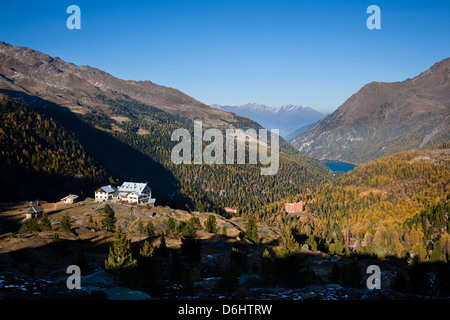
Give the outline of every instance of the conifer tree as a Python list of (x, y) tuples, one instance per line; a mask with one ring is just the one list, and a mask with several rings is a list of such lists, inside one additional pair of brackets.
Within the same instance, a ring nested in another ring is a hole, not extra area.
[(71, 222), (69, 217), (67, 216), (63, 216), (61, 220), (60, 226), (63, 231), (70, 231), (71, 226)]
[(192, 217), (188, 222), (190, 225), (191, 223), (193, 227), (197, 230), (201, 230), (202, 228), (200, 221), (198, 217)]
[(52, 227), (49, 219), (48, 218), (48, 214), (45, 212), (44, 211), (42, 218), (40, 220), (39, 226), (41, 231), (46, 231), (51, 230), (51, 226)]
[(37, 232), (41, 231), (38, 223), (36, 219), (32, 218), (30, 220), (21, 225), (21, 226), (18, 231), (19, 232)]
[(172, 234), (175, 230), (176, 225), (174, 219), (171, 217), (169, 217), (166, 225), (166, 234), (168, 235)]
[(205, 223), (205, 229), (207, 232), (214, 233), (216, 232), (216, 219), (214, 215), (209, 215)]
[(88, 220), (87, 224), (88, 222), (88, 227), (91, 228), (94, 226), (94, 221), (92, 215), (88, 215)]
[(299, 244), (295, 239), (290, 228), (286, 227), (283, 231), (282, 236), (279, 240), (280, 249), (279, 247), (276, 252), (275, 252), (278, 257), (282, 257), (298, 251), (300, 248)]
[(148, 221), (144, 229), (144, 233), (145, 233), (149, 236), (153, 236), (155, 233), (155, 227), (152, 221)]
[(429, 260), (429, 256), (428, 258), (427, 251), (419, 244), (415, 244), (411, 250), (408, 260), (407, 260), (409, 265), (414, 265), (428, 262)]
[(105, 227), (107, 231), (113, 231), (115, 228), (115, 224), (117, 220), (115, 216), (115, 212), (114, 211), (110, 206), (109, 204), (105, 204), (104, 208), (103, 209), (103, 217), (102, 223), (103, 227)]
[(200, 243), (197, 237), (197, 231), (193, 223), (189, 223), (184, 226), (182, 231), (181, 246), (182, 251), (185, 257), (192, 262), (196, 262), (200, 261), (201, 256), (201, 252)]
[(257, 227), (255, 219), (251, 218), (249, 218), (247, 222), (246, 230), (245, 232), (245, 236), (249, 239), (255, 242), (258, 242), (259, 239), (258, 234)]
[(127, 239), (125, 235), (122, 231), (120, 227), (116, 227), (114, 242), (109, 250), (109, 256), (105, 262), (105, 266), (106, 270), (111, 271), (119, 275), (124, 271), (134, 268), (137, 264), (137, 260), (133, 258), (131, 248), (131, 240)]
[(440, 243), (441, 242), (437, 242), (436, 246), (432, 252), (430, 256), (429, 262), (430, 261), (431, 263), (440, 262), (444, 262), (445, 260), (444, 258), (443, 260), (442, 249)]
[(183, 238), (197, 239), (197, 230), (195, 227), (193, 223), (189, 222), (188, 223), (184, 225), (181, 231)]
[(305, 244), (310, 246), (311, 248), (311, 250), (316, 251), (317, 249), (317, 241), (316, 243), (315, 239), (313, 235), (310, 235), (306, 241)]
[(154, 256), (154, 247), (150, 245), (150, 244), (147, 240), (146, 242), (145, 240), (144, 245), (140, 250), (140, 255), (145, 258), (150, 258)]

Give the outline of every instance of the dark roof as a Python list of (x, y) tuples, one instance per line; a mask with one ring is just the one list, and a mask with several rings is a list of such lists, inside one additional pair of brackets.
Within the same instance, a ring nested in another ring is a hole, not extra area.
[(27, 212), (28, 213), (36, 213), (43, 212), (44, 210), (42, 206), (38, 205), (39, 206), (34, 206), (30, 208)]

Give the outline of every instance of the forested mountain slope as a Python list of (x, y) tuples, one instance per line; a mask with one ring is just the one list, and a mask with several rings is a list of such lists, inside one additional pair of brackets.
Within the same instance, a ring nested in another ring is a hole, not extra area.
[(0, 201), (35, 200), (38, 196), (42, 199), (57, 200), (67, 192), (81, 193), (84, 187), (86, 192), (97, 183), (104, 182), (107, 178), (105, 169), (91, 157), (87, 155), (81, 144), (74, 135), (52, 119), (38, 113), (25, 104), (12, 98), (7, 95), (0, 93), (0, 161), (1, 165), (0, 184)]
[(336, 180), (327, 184), (316, 193), (308, 208), (312, 218), (299, 226), (300, 233), (321, 239), (323, 247), (333, 253), (344, 254), (348, 247), (359, 253), (372, 254), (382, 257), (389, 255), (404, 257), (419, 255), (424, 258), (433, 256), (447, 259), (450, 251), (449, 220), (450, 176), (450, 145), (446, 143), (432, 149), (400, 153), (372, 161), (355, 169)]

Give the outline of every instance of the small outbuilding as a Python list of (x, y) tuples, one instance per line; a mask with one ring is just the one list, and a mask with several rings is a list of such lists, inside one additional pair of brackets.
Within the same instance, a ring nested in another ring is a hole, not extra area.
[(31, 208), (27, 211), (25, 215), (26, 219), (37, 218), (38, 218), (42, 217), (44, 210), (42, 206), (40, 204), (38, 200), (35, 204), (31, 203)]
[(286, 213), (295, 213), (305, 211), (306, 203), (302, 201), (301, 202), (291, 203), (285, 203), (285, 209)]
[(226, 213), (237, 213), (237, 209), (230, 207), (225, 207), (224, 209)]
[(66, 204), (72, 204), (76, 202), (77, 202), (77, 201), (79, 197), (80, 196), (73, 194), (71, 194), (61, 199), (61, 203), (62, 202)]

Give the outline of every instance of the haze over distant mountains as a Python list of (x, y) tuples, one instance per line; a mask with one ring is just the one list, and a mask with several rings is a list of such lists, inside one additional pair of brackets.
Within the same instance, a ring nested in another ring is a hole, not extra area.
[(246, 104), (230, 105), (226, 105), (212, 104), (211, 107), (234, 113), (239, 116), (245, 117), (257, 122), (267, 129), (280, 129), (280, 135), (286, 139), (294, 132), (299, 133), (298, 130), (318, 121), (325, 117), (327, 115), (309, 107), (305, 107), (293, 105), (286, 105), (278, 107), (255, 103), (244, 103)]
[(318, 158), (334, 159), (358, 164), (398, 152), (421, 149), (450, 140), (450, 57), (435, 64), (429, 69), (414, 78), (399, 82), (386, 83), (382, 82), (372, 82), (366, 85), (342, 104), (336, 111), (329, 115), (312, 128), (298, 135), (290, 142), (303, 153)]

